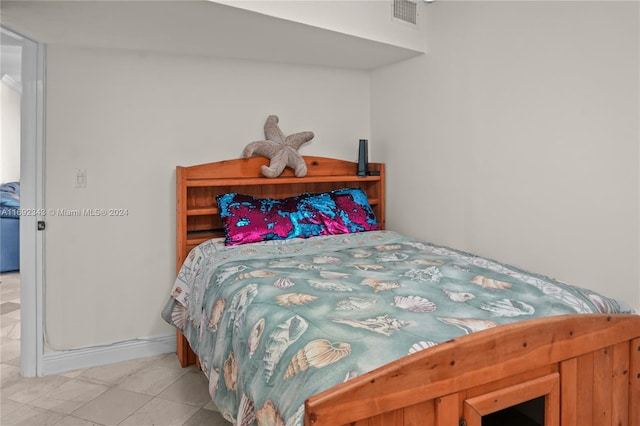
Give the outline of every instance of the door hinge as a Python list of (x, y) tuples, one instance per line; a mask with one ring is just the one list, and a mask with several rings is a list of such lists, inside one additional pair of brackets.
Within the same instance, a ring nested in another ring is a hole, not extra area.
[(459, 426), (467, 426), (467, 424), (466, 420), (462, 417), (460, 417), (459, 420)]

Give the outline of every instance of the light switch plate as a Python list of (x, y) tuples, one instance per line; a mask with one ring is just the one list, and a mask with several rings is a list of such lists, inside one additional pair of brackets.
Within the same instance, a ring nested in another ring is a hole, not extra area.
[(76, 170), (75, 181), (75, 188), (86, 188), (87, 186), (87, 180), (86, 169), (78, 169)]

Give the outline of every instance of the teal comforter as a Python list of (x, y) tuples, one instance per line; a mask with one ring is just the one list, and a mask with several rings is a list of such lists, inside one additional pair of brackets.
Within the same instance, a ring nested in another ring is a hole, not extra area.
[(211, 396), (225, 417), (236, 424), (267, 424), (302, 425), (304, 400), (321, 391), (409, 354), (464, 334), (515, 321), (554, 315), (585, 313), (624, 313), (632, 310), (599, 294), (466, 253), (421, 242), (390, 231), (376, 231), (353, 234), (224, 247), (219, 239), (209, 241), (192, 250), (180, 271), (162, 316), (184, 333), (209, 379)]

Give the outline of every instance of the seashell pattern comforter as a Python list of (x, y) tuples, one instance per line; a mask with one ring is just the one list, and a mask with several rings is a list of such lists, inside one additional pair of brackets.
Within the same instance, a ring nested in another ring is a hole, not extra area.
[(631, 309), (616, 301), (598, 294), (470, 254), (421, 242), (391, 231), (373, 231), (361, 233), (225, 247), (220, 240), (210, 240), (192, 250), (179, 273), (161, 317), (181, 330), (200, 359), (203, 371), (208, 376), (210, 395), (226, 419), (239, 425), (303, 425), (303, 400), (321, 391), (409, 354), (464, 334), (515, 321), (553, 315), (584, 313), (630, 313)]

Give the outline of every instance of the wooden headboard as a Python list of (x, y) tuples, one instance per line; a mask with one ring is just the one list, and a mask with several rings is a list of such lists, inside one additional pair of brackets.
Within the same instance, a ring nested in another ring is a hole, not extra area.
[(304, 156), (308, 170), (307, 176), (299, 178), (294, 176), (291, 168), (287, 168), (279, 178), (265, 178), (260, 171), (260, 166), (269, 164), (269, 158), (257, 157), (216, 162), (188, 167), (176, 167), (177, 196), (176, 201), (176, 272), (178, 272), (190, 250), (199, 244), (211, 238), (224, 236), (216, 200), (217, 195), (234, 192), (265, 198), (285, 198), (306, 192), (317, 193), (348, 187), (356, 187), (364, 190), (383, 230), (385, 225), (385, 172), (383, 163), (369, 163), (369, 171), (379, 175), (357, 176), (357, 163), (331, 158)]

